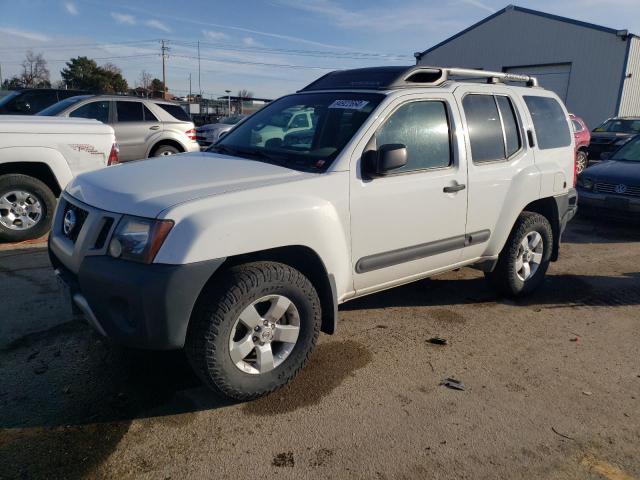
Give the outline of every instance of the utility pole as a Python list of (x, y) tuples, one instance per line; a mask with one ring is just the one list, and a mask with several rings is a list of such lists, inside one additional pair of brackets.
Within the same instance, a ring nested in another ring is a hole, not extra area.
[(191, 80), (192, 76), (190, 72), (189, 75), (189, 103), (191, 103), (193, 102), (192, 93), (192, 84)]
[(200, 50), (200, 43), (198, 39), (197, 45), (198, 65), (198, 88), (201, 99), (202, 98), (201, 77), (201, 72), (200, 65), (201, 67)]
[(166, 85), (166, 65), (165, 67), (166, 52), (168, 51), (168, 47), (165, 46), (165, 41), (161, 39), (161, 43), (162, 65), (162, 74), (163, 90), (163, 94), (162, 99), (166, 99), (167, 86)]

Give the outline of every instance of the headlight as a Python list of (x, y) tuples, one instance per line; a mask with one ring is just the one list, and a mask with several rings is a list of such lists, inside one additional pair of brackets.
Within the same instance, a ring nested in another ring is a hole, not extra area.
[(579, 176), (577, 181), (577, 185), (585, 189), (586, 190), (592, 190), (594, 186), (594, 182), (591, 179), (582, 177), (583, 176)]
[(119, 222), (113, 235), (109, 245), (108, 252), (112, 257), (144, 263), (152, 263), (156, 255), (174, 224), (172, 220), (160, 220), (129, 216), (123, 216)]

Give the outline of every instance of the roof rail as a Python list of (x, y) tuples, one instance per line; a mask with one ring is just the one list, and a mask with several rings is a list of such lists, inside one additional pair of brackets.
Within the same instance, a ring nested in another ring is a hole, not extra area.
[(539, 86), (536, 78), (525, 75), (461, 68), (435, 67), (418, 65), (420, 66), (394, 66), (365, 68), (330, 72), (298, 91), (308, 91), (333, 89), (364, 89), (368, 90), (375, 89), (379, 90), (431, 86), (438, 86), (449, 80), (456, 80), (451, 77), (474, 78), (486, 78), (489, 83), (497, 83), (501, 81), (524, 82), (531, 87)]
[(535, 87), (539, 86), (537, 78), (527, 75), (488, 71), (483, 70), (459, 68), (443, 68), (442, 70), (447, 73), (447, 78), (451, 76), (473, 78), (486, 78), (491, 82), (507, 81), (516, 82), (524, 82), (530, 87)]

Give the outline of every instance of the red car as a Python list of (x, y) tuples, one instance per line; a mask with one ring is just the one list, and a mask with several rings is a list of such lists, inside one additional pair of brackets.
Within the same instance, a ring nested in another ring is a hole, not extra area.
[(587, 168), (589, 162), (588, 155), (588, 149), (591, 138), (591, 133), (584, 121), (579, 117), (573, 114), (569, 114), (571, 120), (574, 134), (576, 153), (576, 172), (579, 174)]

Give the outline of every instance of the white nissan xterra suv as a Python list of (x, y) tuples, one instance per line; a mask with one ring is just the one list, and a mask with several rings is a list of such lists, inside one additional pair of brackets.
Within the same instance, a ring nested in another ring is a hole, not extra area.
[[(556, 95), (537, 86), (535, 78), (493, 72), (421, 67), (371, 68), (328, 73), (297, 93), (280, 98), (235, 127), (207, 151), (123, 165), (79, 176), (67, 187), (58, 206), (48, 247), (55, 270), (68, 286), (74, 303), (100, 334), (127, 346), (155, 349), (185, 349), (191, 365), (208, 387), (236, 399), (253, 399), (290, 382), (309, 358), (320, 331), (334, 333), (339, 303), (464, 266), (478, 267), (502, 294), (522, 296), (540, 286), (550, 261), (557, 260), (562, 230), (576, 212), (574, 148), (568, 113)], [(262, 141), (256, 131), (280, 121), (284, 111), (314, 112), (308, 131)], [(69, 226), (68, 216), (81, 220)]]

